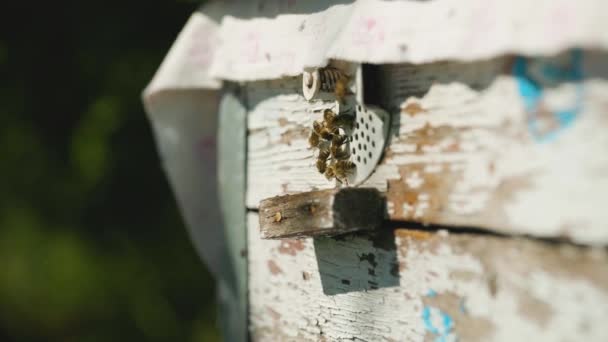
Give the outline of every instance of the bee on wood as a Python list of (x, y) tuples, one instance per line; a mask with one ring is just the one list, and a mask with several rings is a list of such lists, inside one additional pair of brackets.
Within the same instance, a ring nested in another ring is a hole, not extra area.
[(325, 174), (327, 170), (327, 162), (319, 159), (319, 160), (316, 161), (316, 165), (317, 169), (320, 174)]
[(317, 169), (319, 173), (323, 174), (326, 172), (327, 166), (327, 159), (329, 158), (330, 152), (326, 150), (321, 150), (318, 157), (316, 164)]
[(281, 212), (276, 212), (274, 216), (274, 221), (277, 222), (281, 222), (282, 218)]
[(310, 135), (308, 141), (311, 149), (319, 146), (319, 141), (320, 143), (319, 136), (315, 131), (312, 131)]
[(313, 123), (313, 132), (323, 139), (329, 141), (333, 138), (334, 134), (338, 134), (338, 130), (337, 128), (333, 129), (326, 127), (315, 120)]

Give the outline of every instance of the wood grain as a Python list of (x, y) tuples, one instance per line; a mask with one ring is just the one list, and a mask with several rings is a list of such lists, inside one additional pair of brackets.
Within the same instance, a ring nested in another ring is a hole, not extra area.
[(371, 230), (379, 227), (384, 219), (384, 199), (376, 188), (344, 188), (328, 190), (314, 191), (297, 194), (273, 197), (260, 202), (260, 231), (262, 238), (267, 239), (305, 237), (337, 235), (360, 230)]
[(350, 235), (339, 238), (310, 238), (294, 240), (264, 240), (260, 238), (257, 213), (248, 215), (249, 229), (250, 330), (253, 341), (327, 341), (346, 340), (369, 341), (516, 341), (520, 340), (607, 341), (608, 335), (604, 320), (608, 315), (608, 256), (605, 249), (541, 242), (531, 240), (462, 234), (435, 233), (402, 229), (386, 229), (363, 235)]
[[(602, 208), (608, 200), (608, 136), (605, 132), (608, 127), (608, 88), (606, 54), (585, 51), (580, 66), (584, 78), (554, 76), (568, 73), (568, 67), (560, 69), (554, 66), (574, 58), (569, 53), (550, 58), (503, 57), (471, 63), (443, 62), (416, 65), (406, 64), (382, 65), (375, 76), (383, 93), (375, 100), (392, 114), (391, 140), (377, 169), (362, 186), (376, 188), (386, 193), (388, 213), (392, 220), (407, 220), (460, 227), (476, 227), (509, 234), (564, 238), (583, 244), (607, 245), (608, 241), (608, 212)], [(313, 151), (308, 149), (306, 140), (312, 120), (319, 120), (322, 109), (335, 106), (327, 98), (308, 103), (302, 98), (299, 78), (286, 78), (281, 80), (247, 83), (250, 111), (248, 117), (248, 188), (246, 201), (248, 208), (257, 208), (260, 200), (274, 196), (336, 187), (315, 171)], [(552, 68), (562, 71), (546, 76), (534, 109), (526, 108), (531, 98), (521, 89)], [(518, 75), (514, 64), (525, 62), (526, 75)], [(566, 114), (572, 114), (568, 121), (562, 120)]]

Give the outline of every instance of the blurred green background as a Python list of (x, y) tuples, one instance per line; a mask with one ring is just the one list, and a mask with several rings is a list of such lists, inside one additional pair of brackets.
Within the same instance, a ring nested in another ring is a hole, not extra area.
[(142, 107), (140, 95), (182, 27), (199, 3), (188, 1), (102, 1), (30, 2), (6, 1), (0, 7), (0, 341), (218, 341), (214, 284), (207, 270), (194, 252), (159, 163), (149, 125)]

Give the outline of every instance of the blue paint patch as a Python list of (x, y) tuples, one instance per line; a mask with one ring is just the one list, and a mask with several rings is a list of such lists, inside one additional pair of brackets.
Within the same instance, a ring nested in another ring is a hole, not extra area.
[(425, 325), (426, 330), (434, 334), (439, 334), (439, 332), (437, 328), (433, 326), (432, 322), (431, 321), (431, 307), (427, 306), (426, 305), (423, 309), (422, 315), (423, 321)]
[(445, 333), (449, 333), (453, 328), (454, 323), (453, 320), (450, 315), (442, 311), (441, 312), (443, 323), (443, 329)]
[[(528, 129), (537, 142), (543, 143), (552, 141), (565, 129), (573, 124), (582, 108), (584, 90), (582, 85), (583, 75), (582, 67), (583, 55), (582, 50), (577, 49), (570, 51), (568, 64), (560, 67), (550, 60), (530, 60), (524, 57), (517, 57), (512, 68), (513, 75), (516, 79), (519, 92), (528, 116)], [(551, 113), (541, 110), (544, 89), (544, 85), (557, 85), (564, 82), (576, 82), (576, 98), (570, 107)], [(540, 75), (533, 75), (530, 70), (533, 63), (544, 63), (539, 67)]]
[[(426, 330), (436, 336), (434, 341), (439, 342), (448, 342), (447, 338), (451, 337), (450, 341), (453, 341), (455, 337), (452, 333), (454, 328), (454, 321), (450, 315), (438, 308), (428, 305), (423, 307), (422, 314), (423, 322)], [(429, 289), (427, 292), (426, 297), (432, 298), (438, 295), (434, 289)], [(435, 326), (433, 323), (433, 317), (435, 317), (435, 322), (439, 322), (439, 326)]]
[[(445, 312), (437, 308), (430, 306), (424, 306), (422, 313), (422, 317), (424, 324), (426, 330), (431, 333), (438, 336), (435, 337), (435, 341), (448, 341), (446, 340), (450, 335), (454, 328), (454, 322), (451, 316)], [(439, 315), (441, 319), (441, 326), (438, 327), (434, 326), (432, 320), (433, 312)]]
[(465, 298), (461, 298), (459, 302), (459, 309), (461, 313), (466, 314), (467, 312), (465, 305)]

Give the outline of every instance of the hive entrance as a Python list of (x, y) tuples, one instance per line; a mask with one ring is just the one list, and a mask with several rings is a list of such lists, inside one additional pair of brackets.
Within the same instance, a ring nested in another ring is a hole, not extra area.
[(388, 116), (386, 112), (376, 107), (368, 107), (358, 104), (354, 113), (354, 124), (350, 132), (347, 130), (350, 159), (356, 166), (356, 171), (348, 176), (348, 184), (357, 185), (361, 183), (370, 176), (378, 163), (381, 157), (388, 133)]
[(313, 121), (313, 129), (309, 140), (311, 147), (318, 149), (315, 165), (318, 171), (330, 180), (334, 179), (339, 183), (352, 186), (360, 184), (371, 175), (380, 159), (388, 137), (390, 117), (387, 112), (376, 106), (366, 106), (363, 102), (363, 83), (361, 66), (355, 66), (350, 74), (346, 71), (334, 67), (330, 67), (304, 72), (302, 80), (303, 93), (306, 100), (312, 100), (321, 93), (328, 93), (336, 99), (333, 107), (337, 112), (327, 109), (323, 113), (323, 121)]

